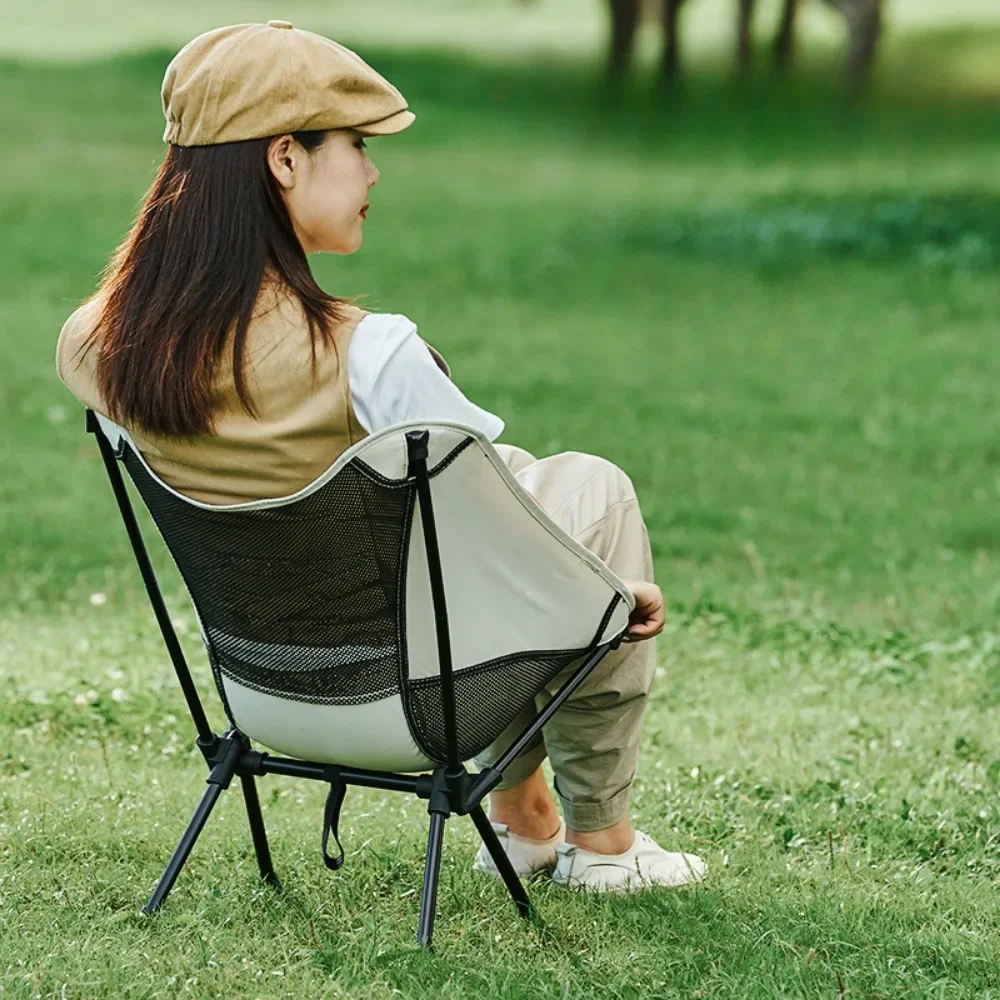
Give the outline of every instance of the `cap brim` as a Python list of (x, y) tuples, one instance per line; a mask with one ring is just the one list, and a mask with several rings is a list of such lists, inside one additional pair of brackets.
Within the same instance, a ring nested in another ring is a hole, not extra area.
[(415, 119), (415, 115), (407, 109), (375, 122), (351, 126), (354, 129), (364, 135), (373, 136), (379, 136), (395, 134), (402, 131), (411, 125)]

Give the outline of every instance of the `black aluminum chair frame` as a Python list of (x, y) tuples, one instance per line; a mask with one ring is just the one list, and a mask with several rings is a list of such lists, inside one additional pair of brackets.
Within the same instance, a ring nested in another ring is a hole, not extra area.
[(621, 644), (621, 636), (601, 645), (597, 636), (584, 661), (493, 765), (474, 775), (467, 771), (457, 752), (456, 707), (449, 625), (428, 471), (428, 431), (407, 432), (408, 475), (415, 483), (425, 543), (435, 619), (446, 744), (446, 762), (430, 773), (411, 775), (280, 757), (253, 749), (247, 736), (234, 727), (219, 735), (211, 727), (164, 602), (118, 462), (122, 455), (117, 454), (92, 410), (86, 410), (86, 429), (94, 434), (150, 602), (197, 732), (196, 743), (209, 766), (206, 791), (143, 912), (152, 916), (164, 902), (221, 795), (237, 776), (240, 780), (260, 875), (265, 882), (278, 886), (263, 820), (255, 779), (268, 773), (409, 793), (427, 801), (430, 819), (417, 938), (418, 945), (431, 949), (445, 824), (452, 814), (470, 816), (522, 918), (532, 916), (533, 911), (524, 888), (482, 808), (482, 800), (501, 780), (505, 770), (607, 654)]

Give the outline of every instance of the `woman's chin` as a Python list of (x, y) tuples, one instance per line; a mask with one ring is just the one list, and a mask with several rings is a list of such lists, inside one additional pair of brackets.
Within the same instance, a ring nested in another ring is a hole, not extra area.
[(346, 241), (331, 245), (320, 247), (310, 251), (310, 254), (319, 253), (327, 253), (339, 255), (351, 255), (361, 248), (363, 241), (363, 236), (359, 233), (355, 239), (349, 242)]

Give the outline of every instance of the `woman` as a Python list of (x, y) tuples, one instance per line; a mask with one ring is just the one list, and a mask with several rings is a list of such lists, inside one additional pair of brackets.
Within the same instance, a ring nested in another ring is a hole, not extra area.
[[(169, 152), (98, 293), (71, 316), (59, 337), (59, 375), (80, 401), (127, 427), (151, 467), (176, 490), (206, 503), (229, 504), (291, 494), (311, 482), (351, 445), (373, 431), (407, 420), (451, 420), (474, 426), (495, 441), (504, 422), (471, 403), (450, 380), (445, 362), (422, 341), (406, 316), (370, 314), (319, 289), (310, 271), (307, 254), (356, 252), (378, 172), (365, 152), (365, 137), (398, 133), (415, 120), (401, 94), (349, 49), (281, 21), (221, 28), (194, 39), (169, 64), (162, 89)], [(604, 891), (700, 879), (706, 867), (696, 856), (668, 853), (631, 825), (627, 811), (643, 714), (655, 659), (652, 639), (663, 627), (663, 600), (653, 581), (648, 541), (631, 482), (613, 464), (591, 456), (565, 453), (538, 461), (521, 449), (499, 445), (513, 472), (558, 523), (608, 563), (636, 595), (629, 644), (607, 657), (512, 767), (490, 799), (490, 816), (519, 873), (554, 867), (555, 881)], [(549, 756), (566, 820), (564, 826), (540, 765)], [(484, 850), (477, 867), (495, 871)]]

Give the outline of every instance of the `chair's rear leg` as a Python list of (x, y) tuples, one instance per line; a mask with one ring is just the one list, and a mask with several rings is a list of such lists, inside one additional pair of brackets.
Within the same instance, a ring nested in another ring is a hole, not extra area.
[(207, 788), (198, 806), (149, 901), (143, 909), (144, 914), (151, 915), (160, 907), (170, 891), (223, 790), (223, 785), (212, 783)]
[(446, 816), (433, 811), (430, 815), (430, 822), (426, 860), (417, 939), (418, 945), (431, 949), (436, 907), (444, 831)]
[(506, 854), (481, 806), (477, 804), (469, 813), (521, 916), (527, 918), (531, 916), (530, 902), (525, 889)]
[(273, 866), (254, 776), (250, 775), (240, 775), (243, 793), (256, 856), (261, 878), (272, 885), (278, 885), (278, 880)]

